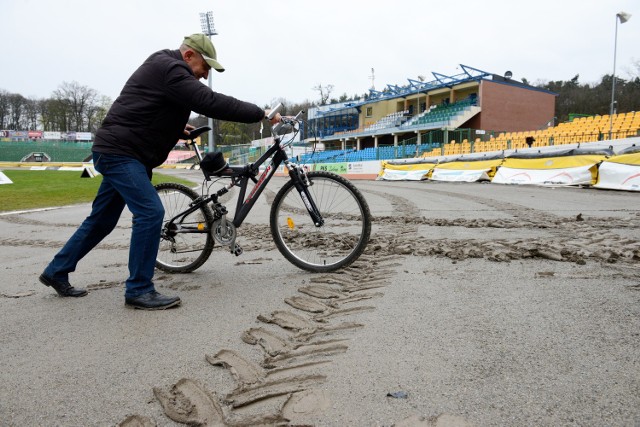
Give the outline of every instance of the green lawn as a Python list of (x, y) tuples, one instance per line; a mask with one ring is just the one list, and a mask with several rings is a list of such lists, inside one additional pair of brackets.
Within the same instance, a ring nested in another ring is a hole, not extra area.
[[(99, 175), (94, 178), (81, 178), (81, 171), (58, 171), (4, 170), (3, 173), (14, 183), (0, 185), (0, 211), (10, 211), (59, 206), (89, 202), (93, 201), (103, 177)], [(162, 182), (179, 182), (190, 186), (194, 183), (175, 177), (154, 172), (152, 183), (156, 184)]]

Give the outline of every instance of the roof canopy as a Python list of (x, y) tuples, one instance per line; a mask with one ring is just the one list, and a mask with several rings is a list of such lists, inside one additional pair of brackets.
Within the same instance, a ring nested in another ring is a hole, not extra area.
[(460, 67), (464, 72), (451, 76), (433, 72), (434, 80), (427, 81), (408, 79), (408, 84), (403, 86), (393, 85), (388, 84), (386, 88), (382, 91), (378, 91), (370, 89), (368, 99), (359, 101), (348, 102), (335, 105), (326, 106), (326, 109), (318, 109), (318, 114), (326, 114), (332, 112), (349, 108), (355, 108), (367, 104), (384, 100), (402, 97), (406, 97), (411, 95), (445, 87), (450, 87), (462, 83), (473, 81), (478, 81), (494, 74), (461, 64)]

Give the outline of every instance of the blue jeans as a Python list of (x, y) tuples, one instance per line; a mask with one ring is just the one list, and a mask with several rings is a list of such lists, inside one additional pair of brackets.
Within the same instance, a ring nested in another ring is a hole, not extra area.
[(152, 280), (160, 238), (161, 227), (164, 215), (164, 209), (155, 189), (151, 183), (152, 170), (147, 168), (135, 158), (93, 152), (94, 168), (103, 175), (103, 179), (93, 204), (91, 214), (86, 218), (78, 229), (45, 269), (44, 274), (57, 280), (68, 281), (69, 273), (75, 271), (78, 262), (115, 228), (126, 204), (133, 215), (133, 220), (129, 256), (129, 277), (126, 282), (125, 298), (136, 297), (155, 290)]

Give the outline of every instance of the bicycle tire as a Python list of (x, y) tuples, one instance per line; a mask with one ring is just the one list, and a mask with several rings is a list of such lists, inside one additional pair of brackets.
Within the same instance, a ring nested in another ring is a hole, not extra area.
[[(184, 185), (176, 183), (162, 183), (155, 186), (165, 211), (164, 215), (160, 245), (156, 259), (156, 267), (163, 271), (171, 273), (188, 273), (197, 269), (209, 258), (214, 246), (214, 242), (210, 233), (176, 233), (168, 228), (168, 221), (188, 208), (193, 201), (199, 197), (196, 192)], [(183, 219), (179, 225), (197, 228), (204, 227), (208, 231), (213, 221), (213, 214), (208, 206), (204, 205)]]
[(298, 267), (311, 272), (331, 272), (350, 265), (362, 254), (369, 240), (371, 229), (371, 216), (369, 206), (360, 191), (349, 180), (330, 172), (319, 171), (307, 173), (307, 177), (312, 184), (308, 188), (309, 193), (324, 219), (324, 225), (315, 227), (303, 201), (292, 180), (288, 181), (280, 190), (274, 199), (270, 214), (270, 225), (272, 236), (277, 247), (286, 259)]

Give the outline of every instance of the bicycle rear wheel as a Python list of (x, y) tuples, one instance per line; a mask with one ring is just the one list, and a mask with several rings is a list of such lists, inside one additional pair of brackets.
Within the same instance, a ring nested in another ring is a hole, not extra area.
[(209, 257), (215, 244), (210, 233), (202, 230), (209, 230), (214, 217), (210, 209), (205, 205), (186, 216), (178, 218), (173, 222), (168, 222), (173, 218), (188, 209), (193, 201), (199, 197), (197, 193), (184, 185), (175, 183), (162, 183), (155, 186), (165, 211), (159, 249), (156, 261), (156, 267), (163, 271), (173, 273), (185, 273), (192, 272), (203, 264)]
[(333, 271), (349, 265), (357, 259), (364, 250), (369, 240), (371, 229), (371, 217), (368, 205), (361, 193), (351, 182), (333, 173), (320, 171), (307, 173), (307, 176), (312, 185), (307, 188), (309, 195), (315, 203), (324, 220), (324, 225), (316, 228), (299, 193), (296, 189), (293, 181), (289, 181), (283, 186), (274, 199), (270, 215), (271, 232), (277, 247), (287, 260), (302, 269), (313, 272), (324, 272)]

